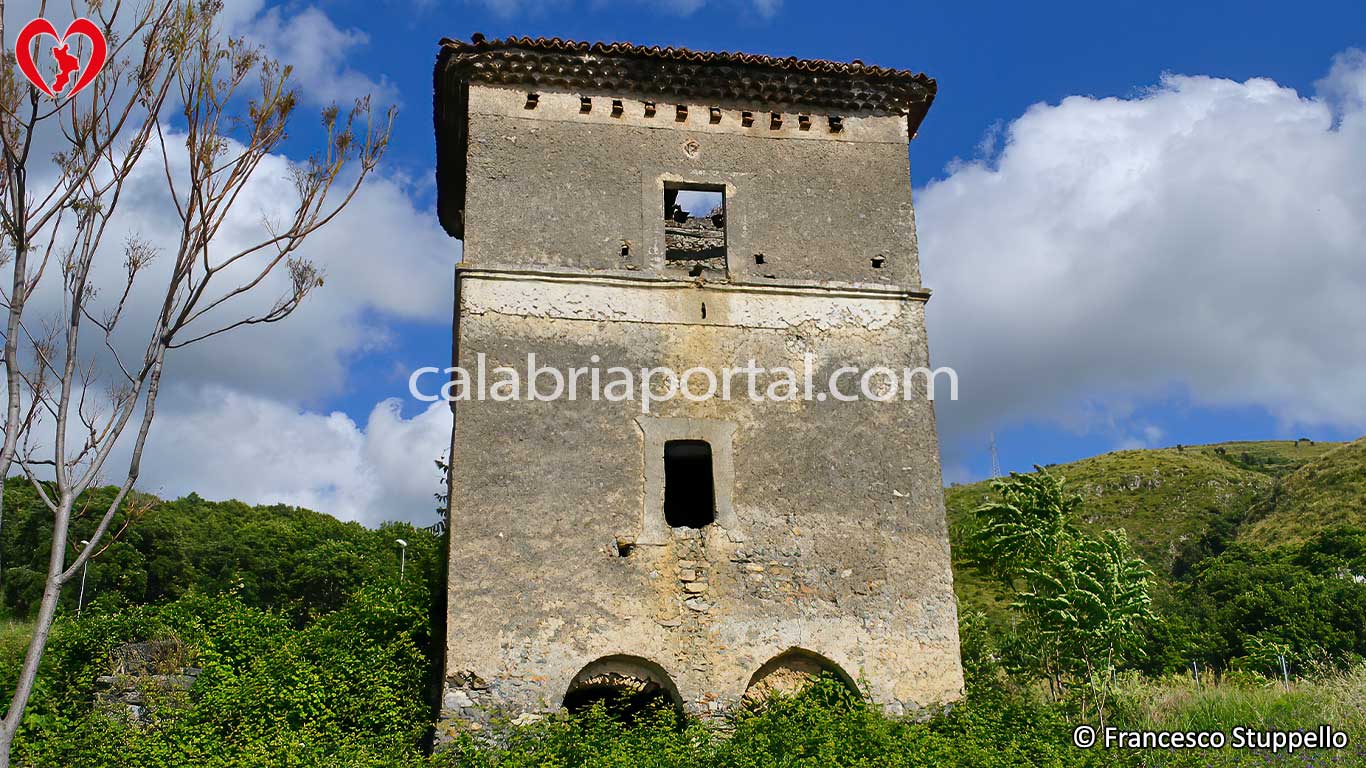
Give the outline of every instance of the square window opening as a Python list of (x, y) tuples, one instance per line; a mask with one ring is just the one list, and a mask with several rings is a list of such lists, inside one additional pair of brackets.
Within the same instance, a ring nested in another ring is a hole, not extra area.
[(710, 444), (702, 440), (670, 440), (664, 444), (664, 512), (666, 524), (671, 528), (684, 527), (701, 529), (716, 521), (712, 450)]
[(724, 269), (726, 265), (726, 209), (724, 188), (698, 185), (670, 184), (664, 188), (663, 220), (665, 233), (665, 264), (695, 271), (694, 267)]

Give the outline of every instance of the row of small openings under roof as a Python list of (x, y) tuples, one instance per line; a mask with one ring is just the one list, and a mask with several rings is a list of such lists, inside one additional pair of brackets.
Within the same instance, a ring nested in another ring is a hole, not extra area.
[[(767, 112), (767, 120), (770, 130), (779, 130), (784, 124), (784, 112)], [(829, 116), (825, 118), (830, 133), (838, 133), (843, 131), (843, 116)], [(799, 130), (810, 131), (814, 121), (810, 114), (801, 113), (796, 115)], [(611, 99), (611, 117), (621, 118), (625, 112), (625, 104), (623, 99)], [(719, 107), (708, 108), (708, 117), (710, 124), (721, 124), (725, 112)], [(656, 103), (652, 101), (642, 101), (643, 116), (647, 118), (656, 118), (658, 110)], [(743, 127), (752, 127), (756, 121), (756, 111), (741, 111), (740, 122)], [(689, 109), (688, 105), (675, 105), (675, 121), (679, 123), (688, 121)], [(592, 113), (593, 108), (593, 97), (583, 96), (580, 99), (580, 114)], [(529, 110), (538, 108), (540, 95), (533, 92), (527, 94), (525, 108)]]

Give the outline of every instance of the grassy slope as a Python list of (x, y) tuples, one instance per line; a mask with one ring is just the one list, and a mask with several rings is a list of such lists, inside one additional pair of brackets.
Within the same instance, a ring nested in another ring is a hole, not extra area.
[(1257, 519), (1242, 535), (1249, 540), (1264, 544), (1303, 540), (1313, 530), (1332, 525), (1350, 525), (1366, 527), (1366, 437), (1338, 447), (1288, 474), (1277, 488), (1257, 505), (1254, 514)]
[[(1085, 499), (1083, 524), (1094, 529), (1125, 528), (1134, 546), (1160, 577), (1168, 573), (1177, 548), (1184, 539), (1202, 534), (1216, 519), (1267, 514), (1258, 526), (1272, 542), (1280, 539), (1296, 526), (1301, 530), (1325, 518), (1319, 510), (1348, 508), (1346, 498), (1355, 498), (1357, 522), (1366, 524), (1366, 513), (1360, 513), (1366, 498), (1366, 440), (1351, 444), (1280, 441), (1223, 443), (1215, 445), (1121, 451), (1049, 468)], [(947, 488), (946, 505), (957, 554), (972, 525), (971, 513), (990, 493), (989, 482)], [(961, 603), (993, 612), (1002, 606), (1001, 594), (967, 563), (955, 562), (955, 585)], [(1256, 511), (1269, 506), (1271, 498), (1279, 500), (1271, 513)]]

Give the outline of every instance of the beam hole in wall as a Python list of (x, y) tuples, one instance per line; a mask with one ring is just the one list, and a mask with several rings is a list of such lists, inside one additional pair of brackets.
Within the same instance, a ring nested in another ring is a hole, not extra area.
[(643, 658), (621, 655), (602, 657), (586, 666), (572, 679), (562, 705), (572, 713), (582, 712), (601, 702), (608, 715), (622, 722), (630, 723), (650, 712), (669, 707), (681, 713), (682, 699), (668, 674), (658, 665)]
[(761, 253), (754, 253), (754, 260), (756, 265), (762, 265), (766, 263), (765, 259), (765, 255)]
[(664, 443), (664, 511), (666, 524), (671, 528), (703, 528), (715, 522), (715, 496), (712, 449), (710, 444), (702, 440), (671, 440)]
[(871, 261), (872, 268), (877, 269), (883, 268), (886, 258), (882, 255), (877, 255), (872, 258)]
[(664, 190), (663, 215), (666, 264), (692, 269), (698, 267), (724, 270), (726, 263), (726, 209), (724, 188), (713, 185), (678, 184), (667, 183)]
[(611, 116), (615, 118), (621, 118), (624, 112), (624, 105), (622, 99), (613, 99), (612, 102)]

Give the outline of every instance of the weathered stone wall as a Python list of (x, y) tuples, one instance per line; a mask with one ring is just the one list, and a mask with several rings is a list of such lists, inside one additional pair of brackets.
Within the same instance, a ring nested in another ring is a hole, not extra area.
[(95, 709), (115, 719), (140, 727), (153, 725), (161, 712), (186, 708), (189, 704), (191, 691), (202, 669), (192, 665), (188, 649), (175, 640), (159, 640), (124, 644), (111, 651), (107, 673), (95, 678)]
[[(794, 648), (830, 661), (872, 699), (895, 714), (955, 699), (962, 684), (932, 406), (922, 398), (892, 402), (751, 403), (744, 394), (728, 402), (673, 400), (642, 416), (638, 402), (591, 402), (586, 393), (577, 402), (462, 402), (458, 404), (449, 618), (448, 716), (484, 723), (492, 709), (511, 716), (555, 711), (579, 670), (605, 655), (646, 660), (663, 669), (687, 709), (703, 715), (735, 706), (765, 663)], [(749, 361), (801, 370), (810, 352), (818, 390), (839, 365), (913, 367), (927, 364), (922, 301), (895, 290), (834, 291), (500, 273), (473, 270), (461, 279), (460, 364), (473, 371), (484, 353), (486, 371), (503, 364), (524, 371), (527, 352), (535, 352), (539, 364), (564, 368), (592, 365), (648, 368), (737, 367)], [(722, 446), (717, 462), (718, 523), (700, 530), (663, 528), (656, 450), (660, 440), (694, 436)]]
[[(818, 668), (833, 671), (891, 713), (911, 712), (960, 697), (962, 680), (933, 408), (922, 396), (893, 402), (750, 402), (741, 376), (731, 398), (695, 402), (679, 397), (641, 414), (639, 398), (617, 403), (580, 398), (550, 402), (463, 401), (456, 404), (445, 719), (481, 727), (499, 714), (515, 719), (556, 711), (570, 690), (615, 684), (642, 695), (663, 692), (694, 714), (715, 715), (769, 690), (786, 690)], [(470, 86), (468, 177), (457, 342), (461, 367), (507, 365), (524, 373), (528, 352), (548, 367), (723, 368), (746, 364), (802, 370), (810, 354), (818, 391), (838, 366), (928, 366), (903, 117), (843, 115), (836, 133), (824, 115), (773, 117), (757, 110), (746, 127), (741, 109), (654, 104), (613, 94), (578, 94), (542, 92), (528, 110), (526, 90)], [(717, 522), (702, 529), (669, 528), (663, 519), (662, 445), (672, 439), (702, 439), (712, 445)], [(665, 187), (724, 190), (724, 266), (683, 259), (666, 262)]]
[(742, 126), (742, 110), (725, 109), (715, 125), (706, 106), (691, 105), (684, 122), (678, 122), (676, 105), (657, 103), (655, 117), (645, 118), (643, 101), (624, 98), (621, 117), (612, 117), (612, 97), (593, 96), (591, 112), (583, 113), (578, 94), (541, 93), (535, 109), (526, 109), (526, 91), (472, 85), (470, 92), (465, 264), (482, 267), (505, 266), (589, 269), (594, 271), (661, 270), (664, 257), (662, 214), (665, 183), (703, 184), (725, 189), (730, 278), (771, 284), (794, 280), (894, 284), (914, 288), (919, 286), (905, 118), (845, 116), (840, 132), (831, 134), (826, 116), (812, 115), (804, 131), (796, 115), (787, 115), (776, 130), (767, 112), (756, 112), (751, 127)]

